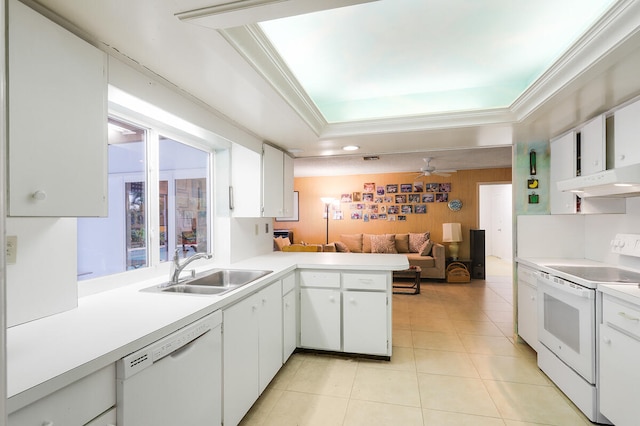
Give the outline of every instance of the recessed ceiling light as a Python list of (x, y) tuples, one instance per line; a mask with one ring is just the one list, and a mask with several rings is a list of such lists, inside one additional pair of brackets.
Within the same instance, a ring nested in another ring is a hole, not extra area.
[(359, 146), (351, 145), (347, 145), (349, 146), (344, 146), (342, 149), (346, 151), (354, 151), (359, 149)]

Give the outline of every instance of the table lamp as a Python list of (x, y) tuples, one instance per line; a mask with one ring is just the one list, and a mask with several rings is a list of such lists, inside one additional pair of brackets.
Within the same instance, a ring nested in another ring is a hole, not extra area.
[(450, 243), (449, 246), (450, 255), (453, 260), (458, 260), (459, 247), (458, 243), (462, 241), (461, 224), (459, 223), (443, 223), (443, 234), (442, 241)]

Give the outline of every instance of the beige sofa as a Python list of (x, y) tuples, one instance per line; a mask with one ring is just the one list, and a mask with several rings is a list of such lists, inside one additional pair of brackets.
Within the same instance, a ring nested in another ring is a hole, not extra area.
[(390, 234), (342, 234), (339, 241), (334, 242), (337, 252), (374, 253), (398, 253), (406, 255), (411, 266), (421, 266), (421, 278), (445, 279), (445, 248), (442, 244), (431, 242), (429, 232), (424, 233)]

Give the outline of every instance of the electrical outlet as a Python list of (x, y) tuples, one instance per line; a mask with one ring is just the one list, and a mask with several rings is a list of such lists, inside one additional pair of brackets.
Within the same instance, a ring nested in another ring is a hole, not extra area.
[(15, 264), (17, 257), (17, 236), (6, 236), (6, 264)]

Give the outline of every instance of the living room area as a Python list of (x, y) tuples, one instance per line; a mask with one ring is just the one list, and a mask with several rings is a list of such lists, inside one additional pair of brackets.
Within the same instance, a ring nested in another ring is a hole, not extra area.
[[(417, 176), (415, 172), (375, 173), (332, 176), (316, 176), (294, 177), (294, 216), (286, 218), (276, 218), (273, 223), (276, 236), (289, 236), (289, 243), (301, 246), (320, 246), (317, 251), (352, 251), (375, 252), (376, 248), (371, 249), (370, 236), (396, 236), (395, 246), (389, 248), (407, 254), (412, 265), (417, 250), (410, 241), (411, 250), (401, 248), (400, 238), (407, 235), (412, 238), (419, 234), (425, 234), (435, 247), (441, 249), (448, 264), (452, 258), (451, 245), (459, 245), (457, 259), (467, 260), (471, 257), (470, 230), (481, 229), (482, 222), (490, 221), (491, 209), (492, 199), (485, 199), (481, 208), (481, 188), (499, 184), (511, 184), (512, 172), (510, 167), (495, 168), (460, 170), (443, 175)], [(450, 235), (443, 235), (450, 230), (450, 224), (459, 224), (460, 235), (452, 240)], [(445, 278), (443, 273), (423, 273), (421, 277), (441, 279)], [(354, 248), (351, 239), (363, 235), (361, 245)], [(510, 256), (498, 256), (510, 261)]]

